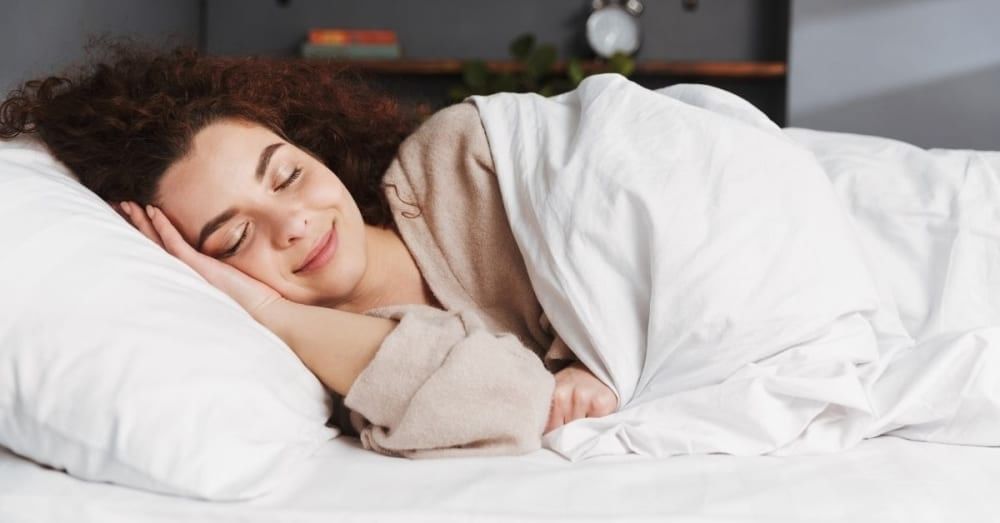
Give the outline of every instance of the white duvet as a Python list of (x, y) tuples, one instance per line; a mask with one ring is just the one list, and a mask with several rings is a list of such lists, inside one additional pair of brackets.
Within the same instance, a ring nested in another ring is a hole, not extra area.
[(571, 459), (610, 454), (638, 453), (661, 456), (692, 453), (779, 454), (835, 451), (887, 432), (915, 439), (979, 445), (1000, 444), (1000, 368), (995, 349), (1000, 337), (1000, 154), (965, 151), (926, 151), (885, 139), (781, 129), (740, 97), (708, 86), (679, 85), (653, 92), (614, 74), (587, 78), (576, 90), (550, 99), (525, 93), (474, 97), (487, 133), (506, 210), (538, 298), (554, 328), (581, 360), (619, 395), (621, 409), (611, 416), (576, 421), (548, 434), (544, 445)]

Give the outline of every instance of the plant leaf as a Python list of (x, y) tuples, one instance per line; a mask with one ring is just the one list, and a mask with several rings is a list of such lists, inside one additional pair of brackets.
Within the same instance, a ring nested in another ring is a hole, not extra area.
[(561, 78), (555, 78), (546, 86), (551, 88), (553, 94), (560, 94), (572, 90), (576, 86), (567, 79)]
[(627, 77), (633, 73), (635, 68), (635, 63), (633, 59), (627, 55), (619, 52), (614, 54), (609, 60), (609, 65), (612, 72), (615, 72)]
[(454, 86), (449, 89), (448, 93), (450, 100), (454, 103), (460, 102), (472, 93), (464, 86), (457, 85), (459, 86)]
[(585, 76), (585, 73), (583, 69), (582, 62), (577, 58), (572, 58), (567, 65), (567, 75), (570, 82), (574, 87), (579, 84)]
[(510, 73), (502, 73), (496, 77), (495, 82), (493, 85), (496, 90), (492, 92), (518, 92), (518, 87), (517, 80)]
[(555, 47), (549, 44), (540, 46), (534, 50), (525, 62), (525, 72), (531, 78), (536, 80), (551, 72), (556, 60), (557, 54)]
[(526, 61), (533, 49), (535, 44), (535, 38), (533, 34), (526, 33), (519, 36), (510, 44), (509, 49), (511, 56), (520, 61)]
[(489, 76), (489, 72), (484, 61), (480, 60), (473, 60), (463, 63), (462, 70), (462, 77), (465, 84), (471, 91), (480, 91), (486, 88)]

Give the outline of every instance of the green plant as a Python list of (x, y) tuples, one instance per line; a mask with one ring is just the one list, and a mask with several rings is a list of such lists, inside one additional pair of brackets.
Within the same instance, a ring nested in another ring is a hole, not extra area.
[(470, 60), (463, 63), (462, 70), (463, 84), (453, 87), (449, 92), (450, 99), (457, 102), (471, 95), (485, 95), (501, 92), (536, 92), (544, 96), (549, 96), (573, 89), (589, 74), (608, 72), (616, 72), (628, 77), (634, 70), (635, 64), (632, 58), (623, 54), (617, 54), (607, 60), (585, 68), (583, 61), (578, 58), (570, 59), (561, 73), (556, 71), (557, 53), (555, 47), (550, 44), (537, 45), (533, 34), (523, 34), (514, 39), (509, 46), (510, 55), (519, 66), (515, 71), (492, 72), (484, 60)]

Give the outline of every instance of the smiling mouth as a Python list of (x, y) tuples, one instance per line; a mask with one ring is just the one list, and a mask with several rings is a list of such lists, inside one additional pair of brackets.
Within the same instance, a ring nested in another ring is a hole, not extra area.
[(293, 271), (294, 274), (299, 274), (304, 272), (308, 272), (325, 264), (331, 257), (336, 248), (337, 239), (335, 226), (332, 225), (329, 231), (317, 240), (316, 244), (310, 252), (299, 268)]

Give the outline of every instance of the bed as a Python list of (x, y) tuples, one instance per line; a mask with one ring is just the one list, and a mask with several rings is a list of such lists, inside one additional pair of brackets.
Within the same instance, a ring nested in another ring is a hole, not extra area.
[[(0, 178), (0, 235), (6, 248), (0, 260), (0, 438), (0, 488), (0, 522), (57, 521), (92, 522), (254, 521), (797, 521), (995, 521), (1000, 505), (993, 490), (1000, 466), (1000, 421), (997, 382), (976, 363), (973, 376), (950, 389), (965, 418), (943, 416), (929, 408), (931, 394), (909, 396), (904, 422), (886, 421), (890, 435), (863, 439), (857, 446), (847, 437), (825, 440), (848, 450), (776, 457), (714, 454), (590, 456), (549, 448), (518, 457), (406, 460), (363, 450), (357, 441), (322, 426), (329, 413), (324, 391), (291, 352), (229, 299), (126, 226), (103, 202), (74, 183), (34, 144), (0, 144), (5, 177)], [(939, 243), (878, 242), (877, 260), (887, 265), (911, 335), (926, 340), (950, 329), (981, 329), (980, 342), (997, 333), (998, 301), (992, 260), (1000, 256), (993, 222), (999, 154), (922, 150), (886, 139), (795, 130), (787, 132), (819, 156), (845, 203), (872, 196), (871, 206), (855, 206), (857, 223), (903, 238), (877, 211), (882, 201), (919, 205), (918, 212), (898, 212), (914, 239), (934, 220), (942, 221)], [(972, 231), (974, 265), (955, 266), (955, 232)], [(926, 190), (933, 198), (924, 203), (904, 193), (857, 187), (863, 182), (879, 183), (896, 175), (890, 186)], [(977, 213), (953, 213), (959, 194), (976, 196)], [(982, 383), (980, 402), (967, 402), (973, 377)], [(608, 432), (601, 450), (616, 449), (623, 438)], [(747, 426), (725, 413), (716, 420), (738, 428)], [(761, 411), (743, 408), (743, 417), (765, 421)], [(993, 355), (995, 344), (983, 342), (976, 354)], [(928, 282), (937, 282), (950, 293), (937, 292)], [(984, 299), (969, 305), (973, 293)]]
[(214, 503), (161, 495), (112, 485), (82, 481), (0, 450), (0, 522), (71, 521), (81, 523), (211, 521), (215, 522), (450, 521), (681, 521), (685, 522), (804, 521), (900, 522), (995, 521), (1000, 504), (995, 493), (996, 478), (1000, 476), (1000, 449), (914, 442), (894, 437), (875, 438), (841, 454), (783, 457), (683, 456), (656, 460), (637, 456), (599, 458), (571, 464), (547, 449), (519, 457), (457, 459), (416, 461), (381, 456), (361, 449), (353, 438), (339, 437), (327, 443), (306, 466), (289, 475), (282, 490), (248, 502)]

